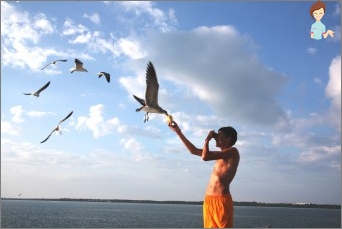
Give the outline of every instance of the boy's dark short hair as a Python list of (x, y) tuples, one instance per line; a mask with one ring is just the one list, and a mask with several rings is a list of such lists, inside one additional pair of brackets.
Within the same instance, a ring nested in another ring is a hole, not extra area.
[(221, 127), (218, 131), (222, 132), (226, 137), (231, 137), (231, 146), (232, 146), (236, 143), (237, 139), (237, 132), (233, 127), (229, 126), (227, 127)]

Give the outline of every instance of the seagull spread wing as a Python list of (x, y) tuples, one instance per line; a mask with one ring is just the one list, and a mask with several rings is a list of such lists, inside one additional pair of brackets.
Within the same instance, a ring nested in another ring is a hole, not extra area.
[(109, 84), (110, 82), (110, 74), (105, 72), (100, 72), (96, 74), (100, 75), (99, 76), (100, 79), (101, 76), (105, 76), (106, 79)]
[(56, 131), (60, 128), (59, 125), (64, 121), (70, 117), (73, 113), (73, 111), (71, 111), (64, 119), (60, 121), (56, 128), (48, 135), (46, 139), (45, 139), (40, 143), (45, 143), (43, 142), (47, 141), (54, 131)]
[(51, 64), (53, 63), (49, 63), (40, 70), (43, 70), (44, 69)]
[(76, 59), (75, 60), (76, 69), (82, 68), (83, 64), (80, 60)]
[(108, 83), (110, 83), (110, 74), (105, 72), (102, 73), (105, 75), (105, 76)]
[(146, 106), (145, 100), (142, 99), (134, 95), (133, 96), (142, 106)]
[(51, 135), (56, 129), (56, 128), (47, 136), (48, 137), (39, 143), (43, 143), (48, 140)]
[(73, 111), (71, 111), (64, 119), (59, 122), (59, 124), (60, 124), (67, 119), (73, 114)]
[(66, 62), (68, 61), (66, 60), (56, 60), (54, 61), (53, 61), (49, 63), (40, 70), (43, 70), (44, 69), (51, 64), (57, 64), (55, 63), (59, 61)]
[(39, 93), (38, 94), (44, 90), (49, 86), (50, 82), (50, 81), (46, 84), (35, 93)]
[(158, 94), (159, 86), (155, 70), (152, 63), (150, 62), (149, 62), (147, 67), (146, 74), (146, 90), (145, 95), (146, 105), (147, 105), (151, 107), (157, 107), (158, 105)]

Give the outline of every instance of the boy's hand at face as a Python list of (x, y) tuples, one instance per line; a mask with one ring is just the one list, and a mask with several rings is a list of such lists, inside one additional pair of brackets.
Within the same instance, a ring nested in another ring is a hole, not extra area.
[(211, 130), (208, 134), (206, 140), (210, 141), (213, 137), (215, 140), (218, 135), (214, 130), (213, 130)]

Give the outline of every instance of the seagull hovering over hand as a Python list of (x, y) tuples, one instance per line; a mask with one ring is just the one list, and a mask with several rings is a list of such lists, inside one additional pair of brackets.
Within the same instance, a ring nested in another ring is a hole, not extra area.
[(99, 76), (98, 78), (102, 77), (101, 76), (105, 76), (106, 79), (109, 84), (110, 82), (110, 74), (105, 72), (101, 72), (97, 73)]
[(161, 108), (158, 104), (158, 94), (159, 86), (155, 70), (153, 65), (150, 61), (147, 66), (146, 75), (146, 83), (145, 100), (138, 97), (134, 95), (132, 96), (143, 106), (135, 110), (138, 112), (142, 110), (146, 112), (144, 119), (144, 122), (148, 121), (149, 117), (148, 114), (151, 113), (158, 113), (167, 115), (169, 118), (169, 116), (168, 112)]
[(73, 114), (73, 111), (71, 111), (65, 118), (58, 123), (58, 124), (47, 137), (46, 139), (45, 139), (41, 142), (39, 143), (43, 143), (48, 140), (51, 135), (54, 131), (56, 131), (60, 134), (62, 134), (61, 129), (61, 128), (60, 124), (67, 119)]
[(76, 59), (75, 60), (75, 67), (70, 69), (69, 72), (70, 70), (72, 74), (74, 71), (88, 72), (84, 67), (83, 69), (83, 64), (80, 60)]
[(65, 62), (67, 62), (67, 60), (56, 60), (54, 61), (53, 61), (49, 63), (44, 67), (40, 70), (43, 70), (44, 69), (51, 64), (55, 65), (58, 61)]
[(37, 91), (33, 93), (22, 93), (25, 95), (32, 95), (37, 97), (38, 98), (41, 92), (47, 88), (49, 86), (50, 82), (50, 81), (47, 83), (41, 88)]

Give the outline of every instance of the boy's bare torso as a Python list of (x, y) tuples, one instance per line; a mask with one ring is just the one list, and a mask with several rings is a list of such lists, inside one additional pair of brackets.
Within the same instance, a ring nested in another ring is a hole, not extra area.
[(222, 159), (216, 160), (213, 170), (213, 171), (210, 177), (209, 183), (206, 190), (206, 195), (219, 195), (226, 194), (230, 193), (229, 187), (231, 182), (233, 179), (236, 173), (239, 161), (239, 155), (237, 152), (237, 155), (232, 158), (228, 159)]

